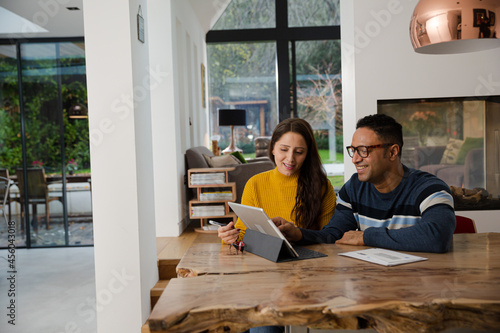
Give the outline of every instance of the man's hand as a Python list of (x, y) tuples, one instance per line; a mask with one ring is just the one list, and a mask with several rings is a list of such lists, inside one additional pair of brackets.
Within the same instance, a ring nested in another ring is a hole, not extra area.
[(275, 217), (271, 219), (283, 234), (287, 240), (294, 242), (300, 241), (302, 238), (302, 234), (299, 228), (294, 225), (293, 223), (289, 222), (284, 219), (280, 217)]
[(335, 242), (335, 244), (340, 244), (353, 245), (362, 246), (366, 244), (363, 241), (363, 231), (349, 231), (344, 233), (343, 237)]
[(234, 229), (234, 223), (230, 222), (227, 226), (221, 227), (218, 228), (218, 236), (223, 242), (227, 244), (231, 244), (237, 241), (240, 231), (240, 229)]

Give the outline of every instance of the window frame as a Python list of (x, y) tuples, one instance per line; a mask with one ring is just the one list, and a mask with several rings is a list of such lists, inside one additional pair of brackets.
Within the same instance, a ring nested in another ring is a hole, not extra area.
[[(276, 42), (277, 56), (278, 92), (278, 122), (290, 118), (293, 110), (297, 108), (296, 84), (295, 80), (290, 78), (290, 61), (292, 61), (292, 71), (295, 72), (295, 41), (302, 41), (325, 40), (340, 40), (341, 34), (340, 25), (332, 26), (300, 27), (288, 27), (288, 0), (275, 0), (276, 18), (276, 28), (256, 29), (226, 30), (210, 30), (206, 35), (206, 43), (249, 42), (257, 42), (272, 41)], [(294, 93), (292, 102), (290, 96), (290, 84)], [(289, 42), (292, 46), (292, 54), (289, 56)]]

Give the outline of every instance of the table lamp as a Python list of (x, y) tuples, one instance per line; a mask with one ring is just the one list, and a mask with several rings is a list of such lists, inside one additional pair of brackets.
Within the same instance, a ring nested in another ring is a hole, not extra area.
[(242, 152), (242, 150), (236, 147), (234, 141), (234, 126), (246, 126), (246, 110), (242, 109), (218, 109), (219, 115), (218, 117), (219, 121), (219, 126), (230, 126), (231, 130), (231, 134), (230, 145), (225, 149), (221, 152), (224, 154), (235, 152), (235, 151)]

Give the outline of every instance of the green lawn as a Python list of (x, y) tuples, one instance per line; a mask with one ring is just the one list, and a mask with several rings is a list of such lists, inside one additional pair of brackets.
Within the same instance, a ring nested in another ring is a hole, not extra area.
[(333, 161), (330, 159), (329, 152), (328, 150), (319, 150), (319, 154), (323, 164), (338, 163), (343, 163), (344, 159), (343, 152), (337, 152), (335, 161)]
[(328, 178), (332, 184), (333, 187), (337, 190), (339, 190), (344, 184), (344, 176), (328, 176)]
[(251, 159), (255, 158), (255, 153), (244, 153), (242, 154), (245, 159)]

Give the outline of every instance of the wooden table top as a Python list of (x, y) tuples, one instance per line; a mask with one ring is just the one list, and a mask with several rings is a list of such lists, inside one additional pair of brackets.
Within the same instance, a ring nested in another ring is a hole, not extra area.
[(171, 280), (152, 312), (148, 322), (151, 332), (241, 332), (251, 327), (270, 325), (289, 325), (328, 329), (349, 329), (374, 328), (380, 332), (436, 332), (455, 327), (492, 330), (500, 328), (500, 233), (455, 234), (451, 251), (445, 254), (412, 253), (429, 259), (425, 261), (391, 267), (382, 266), (337, 255), (342, 252), (358, 250), (364, 248), (345, 245), (319, 244), (308, 247), (325, 254), (329, 257), (279, 263), (275, 263), (249, 253), (241, 255), (229, 254), (227, 246), (216, 244), (197, 244), (189, 249), (177, 267), (178, 278)]

